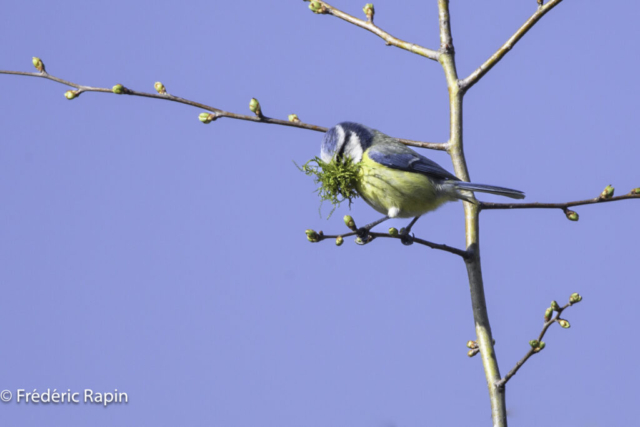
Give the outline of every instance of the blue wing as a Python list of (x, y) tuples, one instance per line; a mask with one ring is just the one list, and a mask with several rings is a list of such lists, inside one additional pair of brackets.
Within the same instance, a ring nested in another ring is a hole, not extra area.
[(368, 157), (376, 162), (393, 169), (397, 169), (409, 172), (420, 173), (436, 179), (460, 181), (457, 177), (452, 174), (433, 161), (425, 157), (420, 155), (411, 149), (400, 143), (390, 143), (385, 143), (374, 145), (367, 150)]

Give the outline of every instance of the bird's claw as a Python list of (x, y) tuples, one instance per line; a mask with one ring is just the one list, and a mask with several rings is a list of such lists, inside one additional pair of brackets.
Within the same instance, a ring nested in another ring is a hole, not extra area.
[(400, 239), (403, 245), (409, 246), (413, 244), (415, 239), (413, 234), (409, 235), (410, 234), (403, 234)]
[(369, 229), (365, 227), (361, 227), (356, 230), (355, 234), (359, 237), (363, 239), (367, 238), (369, 235)]

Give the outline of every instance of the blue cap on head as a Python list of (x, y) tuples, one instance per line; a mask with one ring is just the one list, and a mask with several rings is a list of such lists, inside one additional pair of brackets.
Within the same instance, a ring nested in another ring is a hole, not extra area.
[(361, 160), (363, 152), (372, 145), (374, 134), (374, 130), (358, 123), (350, 122), (342, 122), (327, 131), (324, 137), (321, 148), (321, 157), (324, 162), (328, 163), (336, 157), (350, 156), (356, 163)]

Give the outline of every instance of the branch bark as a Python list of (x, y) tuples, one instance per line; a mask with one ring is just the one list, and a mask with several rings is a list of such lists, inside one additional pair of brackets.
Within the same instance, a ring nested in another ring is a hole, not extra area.
[[(240, 120), (279, 125), (310, 130), (318, 132), (326, 132), (328, 128), (299, 121), (291, 121), (266, 117), (263, 115), (247, 115), (230, 112), (198, 102), (175, 96), (168, 93), (161, 94), (147, 93), (126, 88), (124, 95), (129, 95), (163, 100), (176, 102), (195, 107), (212, 112), (214, 116), (214, 120), (223, 117)], [(94, 92), (114, 94), (112, 89), (87, 86), (68, 81), (54, 76), (46, 72), (25, 72), (4, 70), (0, 70), (0, 74), (5, 74), (44, 78), (50, 80), (78, 89), (78, 95), (85, 92)], [(447, 151), (448, 147), (448, 143), (443, 143), (425, 142), (399, 138), (397, 139), (405, 145), (421, 148), (443, 151)]]
[(522, 37), (548, 12), (560, 3), (563, 0), (552, 0), (544, 5), (540, 5), (535, 13), (517, 30), (513, 36), (508, 39), (506, 43), (502, 46), (476, 70), (466, 78), (460, 81), (460, 86), (463, 91), (466, 91), (474, 85), (509, 52)]
[(612, 197), (610, 198), (598, 197), (591, 199), (561, 203), (542, 203), (538, 202), (532, 203), (497, 203), (479, 202), (479, 210), (515, 209), (558, 209), (565, 210), (570, 207), (593, 204), (612, 202), (630, 199), (640, 199), (640, 193), (636, 193), (632, 192), (625, 195)]
[(407, 42), (397, 38), (375, 25), (372, 20), (368, 21), (361, 20), (334, 7), (323, 1), (318, 1), (323, 7), (319, 13), (324, 14), (330, 14), (346, 21), (361, 28), (365, 29), (375, 34), (384, 40), (386, 44), (400, 48), (427, 58), (437, 61), (439, 56), (439, 52), (416, 44)]
[[(478, 345), (485, 373), (490, 398), (493, 423), (494, 427), (506, 427), (507, 423), (506, 414), (506, 405), (504, 389), (499, 388), (494, 384), (501, 379), (493, 342), (491, 328), (486, 305), (480, 257), (479, 234), (479, 210), (477, 205), (464, 201), (467, 252), (471, 255), (465, 260), (468, 275), (472, 307)], [(460, 88), (455, 61), (448, 0), (438, 0), (440, 29), (441, 53), (439, 60), (443, 67), (449, 92), (450, 110), (450, 129), (449, 152), (451, 156), (456, 176), (465, 181), (469, 181), (469, 175), (464, 153), (463, 140), (463, 101), (464, 91)]]
[[(496, 383), (496, 386), (501, 389), (505, 387), (506, 384), (518, 371), (527, 361), (532, 355), (538, 353), (541, 349), (532, 347), (521, 360), (519, 360), (511, 371), (509, 371), (507, 375)], [(575, 304), (575, 302), (570, 302), (558, 310), (556, 316), (548, 321), (544, 323), (542, 330), (538, 336), (537, 340), (540, 344), (547, 331), (552, 324), (558, 322), (563, 311), (569, 307)]]

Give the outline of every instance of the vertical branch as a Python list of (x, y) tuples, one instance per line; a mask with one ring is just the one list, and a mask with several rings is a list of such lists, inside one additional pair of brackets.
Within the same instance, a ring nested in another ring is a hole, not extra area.
[[(479, 211), (478, 206), (464, 201), (465, 215), (466, 243), (471, 255), (466, 261), (469, 281), (471, 299), (478, 344), (485, 373), (491, 402), (493, 425), (497, 427), (507, 427), (506, 406), (504, 389), (496, 388), (496, 384), (501, 378), (493, 345), (493, 341), (484, 292), (479, 249)], [(456, 175), (462, 180), (469, 181), (469, 175), (463, 148), (463, 98), (464, 92), (460, 87), (456, 68), (449, 13), (449, 0), (438, 0), (441, 44), (439, 60), (444, 69), (449, 93), (450, 105), (450, 131), (449, 150)]]

